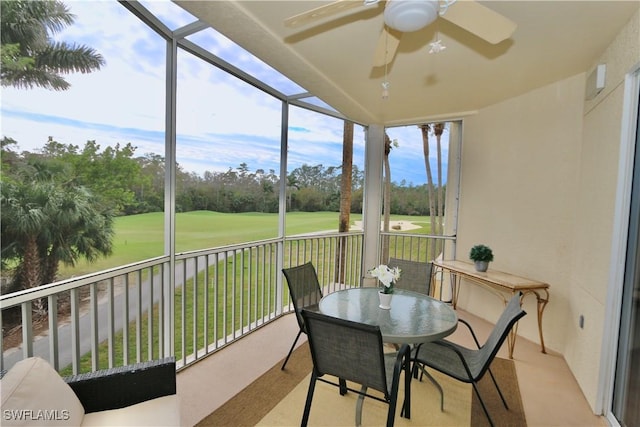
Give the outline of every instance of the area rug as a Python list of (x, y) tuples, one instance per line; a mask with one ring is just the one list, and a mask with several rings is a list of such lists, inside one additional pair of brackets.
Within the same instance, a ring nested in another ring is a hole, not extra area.
[[(215, 411), (200, 421), (196, 426), (263, 426), (267, 427), (300, 425), (312, 364), (307, 344), (302, 344), (292, 355), (284, 371), (280, 369), (281, 363), (277, 364), (246, 388)], [(395, 426), (474, 426), (489, 426), (488, 422), (480, 404), (470, 385), (453, 380), (434, 371), (434, 376), (442, 386), (445, 394), (444, 411), (440, 411), (440, 397), (435, 387), (427, 380), (412, 382), (412, 416), (410, 420), (396, 416)], [(509, 406), (509, 410), (505, 409), (488, 375), (479, 384), (480, 391), (496, 426), (527, 426), (524, 414), (513, 361), (497, 358), (491, 367)], [(354, 392), (341, 397), (336, 388), (318, 381), (311, 409), (309, 426), (353, 426), (355, 422), (355, 404), (357, 396)], [(365, 399), (362, 418), (363, 426), (383, 425), (386, 421), (387, 405), (372, 399)]]

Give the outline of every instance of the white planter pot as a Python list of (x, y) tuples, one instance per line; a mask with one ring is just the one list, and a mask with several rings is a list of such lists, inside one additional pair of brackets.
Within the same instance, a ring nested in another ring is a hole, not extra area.
[(379, 293), (379, 297), (380, 303), (379, 308), (384, 309), (390, 309), (392, 294), (386, 294), (380, 291)]

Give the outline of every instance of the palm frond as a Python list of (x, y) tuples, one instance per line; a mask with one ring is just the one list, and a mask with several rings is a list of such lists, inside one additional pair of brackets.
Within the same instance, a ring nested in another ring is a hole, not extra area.
[(66, 90), (71, 86), (68, 82), (58, 75), (48, 71), (39, 69), (29, 69), (27, 70), (21, 70), (17, 71), (13, 70), (2, 70), (1, 74), (2, 86), (11, 86), (19, 88), (30, 89), (37, 87), (54, 90)]
[(58, 73), (66, 73), (75, 72), (88, 73), (92, 71), (99, 70), (101, 66), (105, 64), (104, 58), (92, 48), (82, 45), (69, 45), (63, 42), (57, 42), (50, 45), (36, 56), (36, 68), (46, 68), (51, 71)]

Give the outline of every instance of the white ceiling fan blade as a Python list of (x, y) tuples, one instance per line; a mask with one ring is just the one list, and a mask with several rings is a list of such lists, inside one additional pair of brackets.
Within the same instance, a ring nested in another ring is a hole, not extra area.
[(288, 18), (284, 22), (285, 26), (292, 28), (299, 27), (320, 19), (340, 13), (340, 12), (365, 5), (362, 1), (346, 0), (338, 0), (333, 2)]
[(482, 5), (475, 1), (469, 0), (459, 0), (449, 6), (445, 13), (440, 16), (445, 19), (483, 39), (492, 44), (496, 44), (511, 37), (517, 26), (513, 21)]
[(399, 31), (392, 29), (385, 25), (378, 40), (374, 53), (373, 66), (378, 67), (383, 66), (391, 62), (394, 58), (403, 33)]

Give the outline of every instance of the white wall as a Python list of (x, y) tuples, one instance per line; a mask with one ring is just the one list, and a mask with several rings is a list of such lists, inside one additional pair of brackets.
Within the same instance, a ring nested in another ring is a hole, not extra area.
[[(609, 267), (620, 136), (623, 75), (640, 59), (640, 15), (636, 14), (611, 44), (593, 64), (607, 63), (607, 87), (595, 100), (585, 102), (585, 80), (590, 70), (482, 110), (477, 115), (464, 120), (461, 187), (457, 259), (467, 260), (469, 250), (474, 244), (485, 243), (493, 248), (495, 259), (490, 268), (507, 271), (549, 283), (551, 296), (543, 320), (546, 346), (563, 354), (593, 408), (595, 404)], [(485, 291), (470, 286), (463, 288), (459, 305), (493, 322), (502, 310), (499, 300)], [(526, 297), (525, 308), (529, 314), (519, 325), (519, 334), (538, 342), (534, 297)], [(577, 327), (580, 314), (585, 317), (584, 330)]]
[[(623, 98), (625, 76), (640, 59), (640, 12), (638, 12), (599, 58), (595, 60), (593, 66), (601, 63), (606, 64), (606, 88), (593, 100), (585, 102), (580, 173), (583, 182), (579, 189), (577, 206), (581, 215), (576, 217), (573, 252), (577, 255), (573, 258), (572, 300), (568, 310), (572, 313), (588, 313), (593, 326), (582, 330), (569, 323), (564, 355), (592, 407), (596, 407), (599, 368), (601, 359), (600, 348), (605, 320), (606, 293), (611, 269), (616, 267), (609, 264), (613, 238), (614, 208), (618, 175), (619, 149), (621, 138)], [(597, 208), (592, 210), (593, 200), (597, 200)]]
[[(549, 283), (551, 287), (550, 301), (545, 312), (545, 340), (548, 347), (563, 353), (566, 329), (549, 326), (570, 322), (565, 309), (569, 295), (571, 253), (577, 189), (579, 185), (579, 162), (581, 148), (584, 75), (582, 74), (482, 110), (479, 114), (464, 121), (461, 199), (458, 234), (458, 259), (467, 260), (470, 247), (478, 243), (488, 244), (493, 250), (495, 259), (490, 268), (501, 270)], [(502, 308), (492, 295), (471, 288), (461, 296), (461, 304), (473, 311), (477, 307), (482, 307), (479, 314), (493, 322)], [(537, 342), (537, 331), (535, 298), (528, 297), (525, 306), (529, 316), (519, 324), (519, 333)]]

